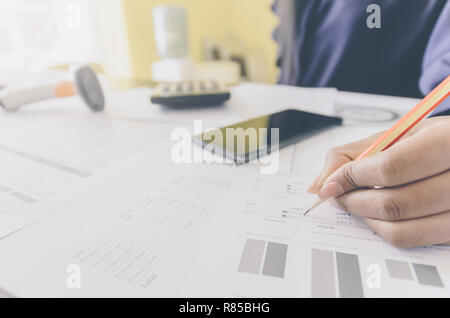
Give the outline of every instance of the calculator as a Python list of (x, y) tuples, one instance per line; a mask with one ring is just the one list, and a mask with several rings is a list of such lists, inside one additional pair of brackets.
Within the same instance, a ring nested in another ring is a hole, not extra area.
[(215, 80), (191, 80), (193, 81), (188, 81), (169, 83), (165, 83), (159, 84), (151, 98), (151, 102), (154, 104), (159, 104), (172, 107), (190, 107), (195, 106), (218, 105), (222, 104), (229, 99), (231, 95), (230, 92), (225, 85)]

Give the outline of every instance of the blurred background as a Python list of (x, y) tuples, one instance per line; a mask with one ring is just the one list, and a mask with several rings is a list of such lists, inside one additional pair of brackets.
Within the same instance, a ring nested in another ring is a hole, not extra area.
[[(277, 47), (272, 38), (272, 33), (278, 22), (271, 8), (273, 0), (43, 0), (0, 0), (0, 81), (9, 81), (22, 72), (38, 72), (57, 67), (61, 68), (68, 65), (89, 63), (104, 73), (113, 87), (122, 88), (144, 85), (153, 85), (157, 82), (183, 79), (187, 76), (218, 77), (226, 82), (251, 81), (275, 84), (278, 74), (276, 64)], [(159, 13), (155, 13), (155, 8), (164, 8)]]

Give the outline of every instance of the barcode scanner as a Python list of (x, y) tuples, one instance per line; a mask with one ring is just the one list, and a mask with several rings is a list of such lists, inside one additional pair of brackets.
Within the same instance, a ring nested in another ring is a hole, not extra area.
[(88, 66), (84, 66), (75, 70), (74, 75), (74, 82), (67, 81), (63, 81), (56, 84), (30, 85), (19, 85), (5, 88), (0, 91), (0, 106), (7, 111), (17, 111), (23, 106), (31, 103), (52, 98), (61, 98), (79, 95), (86, 105), (94, 112), (102, 111), (104, 109), (105, 101), (104, 95), (100, 83), (96, 74), (92, 68)]

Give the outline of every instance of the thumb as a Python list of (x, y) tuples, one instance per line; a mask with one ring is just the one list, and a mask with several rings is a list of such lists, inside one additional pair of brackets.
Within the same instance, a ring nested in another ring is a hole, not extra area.
[(357, 182), (357, 176), (359, 171), (361, 170), (359, 162), (350, 162), (345, 164), (338, 169), (327, 178), (324, 183), (323, 187), (319, 190), (318, 194), (320, 198), (325, 200), (329, 198), (337, 197), (347, 192), (351, 191), (360, 187), (360, 186)]
[(361, 188), (369, 187), (384, 186), (380, 172), (381, 163), (384, 159), (386, 153), (380, 153), (374, 156), (347, 163), (342, 166), (327, 178), (319, 192), (319, 197), (322, 199), (326, 199), (339, 196), (345, 193)]

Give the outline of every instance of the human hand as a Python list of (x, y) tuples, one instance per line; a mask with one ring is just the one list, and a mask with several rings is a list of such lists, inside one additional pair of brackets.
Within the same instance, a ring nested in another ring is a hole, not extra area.
[(318, 194), (322, 199), (332, 198), (344, 210), (362, 217), (368, 225), (378, 234), (396, 247), (409, 247), (439, 244), (449, 244), (450, 240), (450, 116), (425, 120), (410, 131), (397, 143), (385, 151), (368, 158), (353, 161), (382, 134), (380, 133), (360, 141), (333, 149), (328, 153), (324, 169), (308, 189), (310, 193)]

